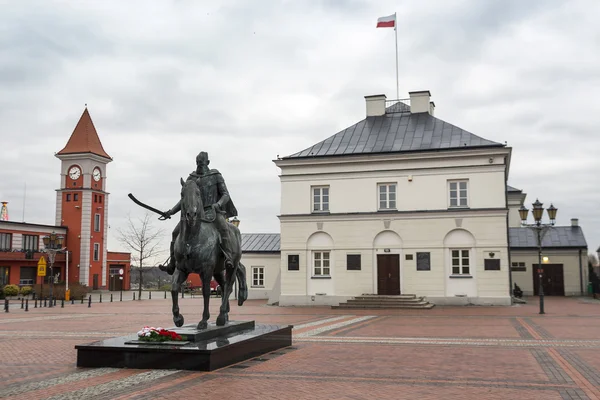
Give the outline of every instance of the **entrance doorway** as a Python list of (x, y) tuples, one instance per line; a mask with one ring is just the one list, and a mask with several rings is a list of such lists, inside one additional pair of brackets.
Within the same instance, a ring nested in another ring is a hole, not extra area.
[[(544, 295), (555, 296), (564, 296), (564, 279), (563, 264), (542, 264), (543, 271), (542, 280)], [(539, 295), (539, 283), (538, 264), (533, 264), (533, 273), (534, 295)]]
[(93, 290), (98, 290), (99, 284), (99, 276), (98, 274), (94, 274), (93, 277)]
[(109, 288), (110, 291), (119, 291), (123, 289), (123, 281), (121, 276), (117, 273), (118, 274), (112, 274), (110, 275)]
[(378, 280), (377, 291), (377, 295), (400, 295), (400, 289), (399, 255), (397, 254), (390, 255), (377, 255), (377, 282)]

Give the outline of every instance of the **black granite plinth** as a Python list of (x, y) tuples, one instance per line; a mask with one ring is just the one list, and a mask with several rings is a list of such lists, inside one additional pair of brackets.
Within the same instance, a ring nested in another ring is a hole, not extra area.
[[(256, 324), (251, 320), (251, 327), (239, 330), (243, 323), (231, 321), (223, 327), (217, 327), (212, 330), (220, 335), (197, 340), (193, 342), (187, 339), (185, 344), (180, 342), (176, 344), (167, 342), (159, 344), (145, 342), (133, 344), (125, 344), (137, 341), (137, 334), (98, 341), (88, 344), (75, 346), (77, 353), (77, 367), (99, 367), (153, 369), (172, 369), (210, 371), (292, 345), (292, 325), (284, 326)], [(185, 327), (169, 329), (177, 331), (194, 330), (195, 326), (183, 326)], [(197, 338), (196, 334), (190, 333), (190, 337)]]

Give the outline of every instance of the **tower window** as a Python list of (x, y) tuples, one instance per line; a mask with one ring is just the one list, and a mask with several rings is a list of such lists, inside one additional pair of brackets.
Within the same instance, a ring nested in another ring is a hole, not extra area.
[(79, 194), (75, 193), (73, 195), (73, 201), (78, 201), (78, 195)]
[(98, 201), (98, 197), (95, 193), (94, 195), (94, 203), (97, 203)]
[(71, 201), (71, 194), (66, 194), (66, 201), (69, 202)]
[(101, 215), (99, 214), (95, 214), (94, 223), (94, 231), (96, 232), (100, 232), (100, 223)]
[(98, 197), (99, 203), (102, 203), (102, 198), (103, 198), (100, 194)]
[(94, 261), (99, 261), (99, 257), (100, 245), (99, 243), (94, 243), (94, 247), (93, 258)]

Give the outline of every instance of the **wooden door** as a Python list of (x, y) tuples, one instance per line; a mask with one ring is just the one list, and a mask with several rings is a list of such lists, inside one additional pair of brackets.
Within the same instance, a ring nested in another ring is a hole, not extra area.
[(93, 290), (98, 290), (99, 284), (99, 276), (98, 274), (94, 274), (93, 277)]
[(391, 255), (377, 255), (377, 275), (378, 279), (377, 294), (382, 295), (400, 295), (400, 285), (399, 262), (399, 255), (395, 254)]
[[(543, 273), (542, 276), (542, 282), (544, 293), (544, 295), (555, 296), (564, 296), (564, 277), (563, 264), (542, 264)], [(539, 283), (538, 264), (533, 264), (533, 273), (534, 295), (539, 295)]]

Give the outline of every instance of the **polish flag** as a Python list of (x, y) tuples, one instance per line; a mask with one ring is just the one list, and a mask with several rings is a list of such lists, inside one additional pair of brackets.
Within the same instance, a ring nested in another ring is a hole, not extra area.
[(390, 27), (395, 28), (395, 14), (391, 15), (378, 18), (377, 23), (377, 28), (386, 28)]

